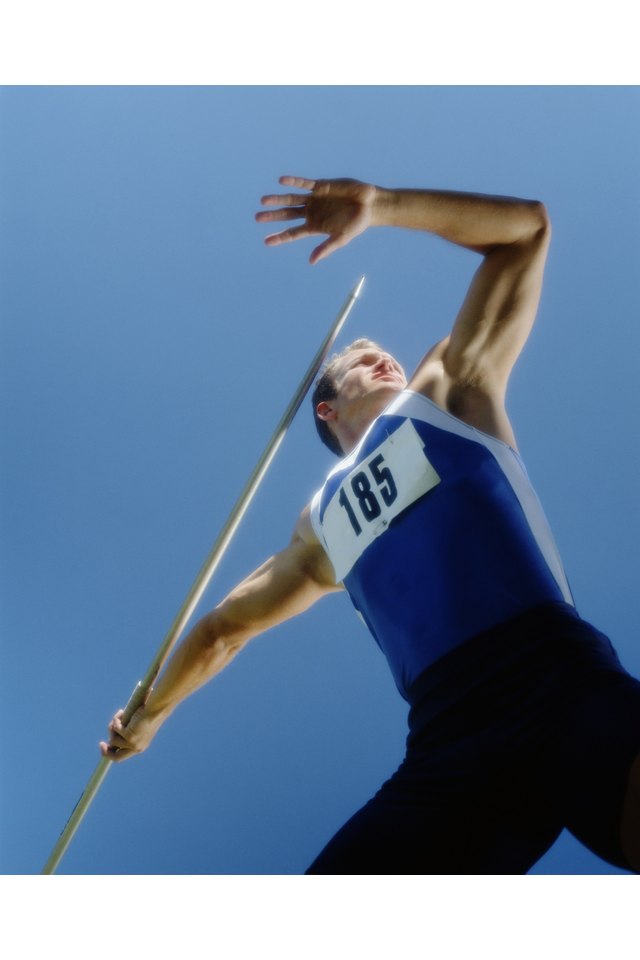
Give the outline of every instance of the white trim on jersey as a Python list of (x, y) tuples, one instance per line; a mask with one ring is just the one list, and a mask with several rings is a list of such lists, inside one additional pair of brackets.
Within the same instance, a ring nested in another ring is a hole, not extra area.
[[(566, 602), (573, 605), (573, 599), (556, 544), (539, 500), (529, 481), (524, 465), (518, 453), (506, 443), (467, 424), (441, 408), (421, 394), (407, 390), (397, 396), (383, 411), (383, 416), (400, 416), (422, 421), (448, 432), (481, 444), (494, 456), (511, 487), (522, 509), (532, 534)], [(388, 523), (379, 526), (361, 549), (336, 548), (336, 544), (332, 543), (330, 507), (335, 507), (336, 497), (332, 499), (325, 512), (322, 525), (320, 521), (320, 504), (323, 488), (314, 495), (311, 504), (311, 521), (316, 535), (325, 548), (334, 568), (337, 582), (344, 577), (369, 543), (385, 530)], [(373, 422), (354, 450), (331, 470), (327, 479), (347, 467), (355, 465), (360, 449), (372, 427)], [(423, 492), (432, 487), (430, 483)], [(414, 501), (415, 496), (404, 505)]]

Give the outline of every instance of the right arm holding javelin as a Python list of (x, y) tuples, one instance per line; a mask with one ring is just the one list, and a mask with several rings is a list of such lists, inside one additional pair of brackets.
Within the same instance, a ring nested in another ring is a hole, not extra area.
[(164, 722), (181, 702), (225, 668), (252, 638), (304, 611), (326, 594), (341, 589), (335, 582), (330, 562), (313, 532), (307, 507), (299, 519), (289, 545), (269, 559), (232, 590), (218, 606), (199, 621), (178, 646), (160, 675), (145, 704), (134, 713), (126, 727), (121, 724), (122, 710), (118, 711), (109, 724), (110, 738), (108, 742), (101, 742), (100, 748), (104, 757), (119, 762), (145, 750)]

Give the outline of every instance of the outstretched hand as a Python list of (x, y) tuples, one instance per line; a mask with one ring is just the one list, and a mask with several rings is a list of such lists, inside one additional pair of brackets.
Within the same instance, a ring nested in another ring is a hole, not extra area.
[(271, 246), (321, 234), (328, 234), (328, 238), (313, 250), (309, 259), (314, 264), (348, 243), (372, 224), (376, 190), (375, 186), (351, 179), (315, 180), (290, 176), (281, 176), (278, 183), (310, 192), (306, 193), (273, 194), (262, 197), (261, 204), (269, 207), (278, 206), (278, 209), (261, 211), (255, 215), (258, 222), (273, 222), (303, 219), (304, 223), (267, 236), (264, 243)]

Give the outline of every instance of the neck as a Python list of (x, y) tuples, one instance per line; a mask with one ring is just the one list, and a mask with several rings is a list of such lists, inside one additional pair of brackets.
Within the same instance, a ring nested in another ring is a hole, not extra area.
[(348, 418), (343, 417), (334, 422), (334, 432), (340, 444), (345, 455), (349, 454), (360, 441), (373, 421), (378, 417), (389, 403), (391, 398), (387, 397), (378, 399), (374, 405), (370, 403), (364, 408), (352, 412)]

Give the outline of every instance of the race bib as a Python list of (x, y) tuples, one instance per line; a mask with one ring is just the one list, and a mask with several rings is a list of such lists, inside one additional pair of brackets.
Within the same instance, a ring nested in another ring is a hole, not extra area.
[(347, 475), (327, 506), (321, 525), (328, 554), (332, 562), (338, 583), (344, 578), (367, 547), (379, 536), (385, 532), (393, 519), (440, 482), (440, 478), (426, 456), (423, 443), (411, 421), (407, 420), (372, 452)]

